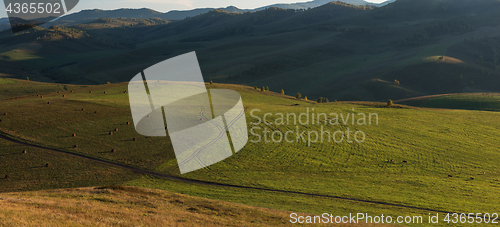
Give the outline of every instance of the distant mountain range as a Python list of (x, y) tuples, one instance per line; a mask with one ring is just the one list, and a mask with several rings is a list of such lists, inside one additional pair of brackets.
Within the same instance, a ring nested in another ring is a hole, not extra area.
[[(287, 9), (293, 9), (298, 10), (318, 7), (333, 1), (329, 0), (315, 0), (309, 2), (285, 4), (275, 4), (257, 8), (255, 9), (240, 9), (233, 6), (229, 6), (225, 8), (199, 8), (191, 10), (174, 10), (164, 13), (159, 12), (148, 8), (136, 9), (129, 9), (125, 8), (114, 10), (104, 10), (98, 9), (82, 10), (82, 11), (67, 15), (52, 23), (46, 24), (41, 27), (46, 27), (54, 25), (69, 25), (80, 24), (92, 21), (101, 18), (157, 18), (169, 20), (181, 20), (188, 17), (192, 17), (206, 13), (216, 9), (232, 13), (238, 13), (253, 12), (263, 10), (267, 8), (272, 7)], [(343, 0), (342, 2), (348, 3), (354, 5), (362, 5), (383, 6), (395, 1), (397, 0), (390, 0), (380, 4), (372, 3), (362, 0)], [(9, 24), (8, 18), (0, 18), (0, 30), (8, 28)]]
[[(313, 8), (332, 2), (331, 0), (316, 0), (312, 1), (300, 3), (284, 4), (275, 4), (255, 9), (253, 10), (262, 10), (266, 8), (273, 7), (281, 8), (286, 9), (302, 9)], [(390, 0), (382, 3), (376, 4), (378, 3), (372, 3), (362, 0), (344, 0), (340, 2), (343, 2), (348, 3), (352, 5), (358, 5), (356, 6), (366, 5), (379, 6), (383, 6), (393, 2), (397, 0)]]

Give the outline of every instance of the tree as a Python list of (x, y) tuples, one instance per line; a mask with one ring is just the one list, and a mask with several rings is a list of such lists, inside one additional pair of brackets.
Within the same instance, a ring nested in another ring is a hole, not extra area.
[(266, 91), (269, 91), (269, 87), (267, 85), (266, 87)]
[(296, 94), (296, 99), (301, 99), (301, 94), (299, 93)]
[(306, 101), (308, 101), (307, 96), (305, 96), (304, 99)]
[(395, 79), (394, 82), (395, 85), (399, 86), (400, 84), (400, 82), (399, 81)]
[(317, 99), (317, 103), (322, 103), (323, 101), (321, 97)]
[(265, 87), (263, 87), (262, 86), (261, 91), (265, 91)]
[(387, 102), (387, 106), (389, 107), (393, 106), (393, 102), (390, 98)]
[(213, 84), (213, 81), (211, 79), (210, 84)]
[(26, 77), (26, 80), (29, 81), (29, 77)]
[(329, 102), (328, 98), (324, 98), (324, 102), (327, 103)]
[(257, 90), (259, 88), (256, 86), (254, 86), (254, 89)]
[(283, 89), (281, 89), (280, 94), (284, 95), (285, 93)]

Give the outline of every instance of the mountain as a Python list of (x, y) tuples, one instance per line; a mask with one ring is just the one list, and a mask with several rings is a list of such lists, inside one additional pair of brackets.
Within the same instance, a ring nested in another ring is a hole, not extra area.
[[(43, 27), (47, 27), (55, 25), (71, 25), (84, 23), (101, 18), (109, 18), (113, 19), (118, 18), (157, 18), (169, 20), (181, 20), (188, 17), (192, 17), (206, 13), (216, 9), (216, 8), (199, 8), (191, 10), (174, 10), (164, 13), (145, 8), (140, 9), (128, 9), (106, 10), (95, 9), (91, 10), (84, 10), (63, 17), (49, 25)], [(287, 9), (293, 9), (295, 10), (313, 8), (329, 3), (332, 0), (315, 0), (311, 2), (287, 4), (275, 4), (250, 10), (248, 9), (240, 9), (233, 6), (229, 6), (225, 8), (217, 8), (217, 9), (232, 13), (240, 13), (260, 11), (272, 7)], [(344, 0), (343, 2), (353, 5), (363, 5), (382, 6), (394, 1), (392, 0), (379, 4), (370, 3), (363, 0)]]
[[(252, 11), (264, 10), (265, 8), (274, 7), (286, 9), (297, 9), (295, 10), (302, 9), (314, 8), (326, 4), (333, 1), (329, 0), (315, 0), (313, 1), (305, 2), (301, 3), (281, 4), (275, 4), (263, 7), (257, 8)], [(341, 2), (347, 3), (353, 5), (362, 6), (362, 5), (383, 6), (393, 2), (397, 0), (390, 0), (379, 4), (375, 3), (371, 3), (363, 0), (342, 0)]]
[[(52, 26), (72, 25), (85, 23), (101, 18), (107, 18), (111, 19), (122, 18), (133, 18), (137, 19), (144, 18), (158, 18), (168, 20), (180, 20), (184, 19), (188, 17), (192, 17), (206, 13), (216, 9), (212, 8), (202, 8), (190, 10), (180, 11), (176, 10), (170, 11), (166, 13), (162, 13), (151, 9), (145, 8), (140, 9), (128, 9), (106, 10), (95, 9), (89, 10), (83, 10), (79, 12), (67, 15), (51, 23), (43, 25), (46, 28)], [(229, 12), (236, 13), (242, 13), (248, 11), (246, 10), (239, 9), (233, 6), (228, 7), (219, 9)]]
[(230, 83), (260, 86), (269, 86), (270, 90), (277, 91), (283, 89), (290, 94), (302, 93), (310, 98), (326, 97), (332, 100), (369, 100), (380, 101), (395, 100), (433, 94), (471, 92), (500, 92), (500, 22), (497, 18), (500, 2), (496, 0), (400, 0), (382, 7), (353, 5), (341, 2), (332, 2), (307, 10), (296, 10), (271, 7), (262, 11), (243, 13), (232, 13), (222, 10), (213, 10), (207, 13), (177, 21), (146, 18), (138, 19), (128, 18), (100, 19), (68, 27), (41, 28), (15, 35), (0, 33), (0, 73), (33, 80), (80, 84), (97, 84), (127, 81), (143, 69), (171, 57), (188, 52), (196, 51), (204, 77), (216, 83)]
[[(199, 8), (191, 10), (174, 10), (164, 13), (159, 12), (148, 8), (135, 9), (121, 8), (123, 9), (109, 10), (93, 9), (85, 10), (67, 15), (50, 24), (43, 25), (43, 27), (80, 24), (85, 23), (101, 18), (109, 18), (113, 19), (118, 18), (152, 18), (156, 17), (161, 19), (172, 20), (181, 20), (189, 17), (193, 17), (216, 9), (216, 8)], [(275, 4), (257, 8), (255, 9), (240, 9), (233, 6), (229, 6), (225, 8), (217, 8), (218, 9), (232, 13), (237, 13), (254, 12), (266, 9), (272, 7), (287, 9), (296, 9), (294, 10), (313, 8), (329, 3), (332, 0), (315, 0), (310, 2), (286, 4)], [(363, 0), (344, 0), (343, 2), (355, 5), (364, 5), (383, 6), (395, 1), (397, 0), (389, 0), (379, 4), (367, 2)], [(10, 28), (8, 18), (0, 18), (0, 30), (2, 30)]]
[[(191, 17), (206, 13), (210, 11), (215, 10), (215, 8), (204, 8), (200, 9), (188, 10), (179, 11), (175, 10), (167, 12), (160, 16), (160, 18), (170, 20), (180, 20), (184, 19), (188, 17)], [(236, 7), (232, 6), (229, 6), (225, 8), (219, 8), (217, 9), (232, 13), (242, 13), (250, 11), (248, 10), (240, 9)]]

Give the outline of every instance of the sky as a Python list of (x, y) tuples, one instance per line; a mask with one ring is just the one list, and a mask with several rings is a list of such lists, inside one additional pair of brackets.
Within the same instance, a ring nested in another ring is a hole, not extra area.
[[(86, 9), (108, 9), (106, 10), (122, 8), (148, 8), (162, 12), (167, 12), (171, 10), (187, 10), (197, 8), (218, 8), (230, 6), (235, 6), (242, 9), (252, 9), (268, 5), (279, 3), (291, 3), (311, 1), (312, 0), (250, 0), (183, 0), (80, 0), (79, 4), (70, 12), (77, 12)], [(0, 4), (0, 18), (7, 17), (4, 4)], [(369, 2), (380, 3), (386, 0), (365, 0)]]

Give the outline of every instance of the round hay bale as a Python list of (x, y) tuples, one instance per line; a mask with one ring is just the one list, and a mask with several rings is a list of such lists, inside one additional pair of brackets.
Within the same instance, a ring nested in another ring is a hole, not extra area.
[(92, 93), (92, 91), (89, 91), (89, 93)]
[(83, 108), (80, 110), (84, 111), (86, 109)]
[(109, 135), (113, 135), (113, 132), (109, 132)]
[(104, 94), (106, 94), (106, 91), (104, 91)]
[(130, 122), (125, 123), (128, 125), (130, 125)]
[(127, 90), (125, 90), (124, 93), (127, 93)]
[(42, 98), (43, 98), (43, 96), (39, 96)]
[(65, 97), (65, 95), (62, 96)]
[(98, 111), (93, 112), (96, 114), (97, 112)]
[(50, 164), (48, 163), (47, 162), (45, 166), (47, 167), (50, 167)]
[(74, 148), (78, 148), (79, 146), (78, 145), (74, 145)]
[(50, 104), (50, 100), (49, 102), (46, 103), (49, 104)]
[(118, 131), (118, 128), (115, 128), (115, 131)]
[(73, 90), (69, 91), (72, 92), (73, 92)]
[(133, 141), (137, 141), (138, 139), (137, 138), (133, 138)]
[(41, 95), (37, 94), (37, 98), (38, 97)]
[(61, 93), (59, 91), (56, 93)]
[(72, 134), (72, 137), (76, 137), (76, 134)]
[(4, 115), (7, 115), (7, 113), (4, 113)]
[(24, 150), (23, 153), (26, 154), (27, 152), (27, 150)]
[(10, 175), (6, 174), (5, 177), (5, 179), (9, 179), (10, 177)]
[(112, 149), (111, 151), (112, 153), (116, 152), (116, 149)]

